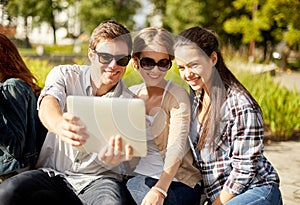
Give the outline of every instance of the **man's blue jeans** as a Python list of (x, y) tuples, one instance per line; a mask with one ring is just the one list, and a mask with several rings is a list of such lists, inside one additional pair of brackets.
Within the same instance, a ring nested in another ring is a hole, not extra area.
[[(201, 193), (201, 187), (197, 184), (194, 189), (180, 182), (172, 182), (167, 193), (168, 195), (166, 199), (164, 201), (164, 205), (198, 205), (200, 201)], [(155, 185), (157, 181), (158, 180), (147, 176), (137, 175), (127, 181), (127, 188), (135, 201), (137, 204), (141, 204), (142, 201), (146, 194), (150, 191), (151, 187)]]
[(282, 200), (281, 193), (277, 185), (273, 184), (274, 185), (267, 185), (256, 187), (252, 189), (247, 190), (247, 191), (235, 197), (225, 204), (226, 205), (282, 205)]

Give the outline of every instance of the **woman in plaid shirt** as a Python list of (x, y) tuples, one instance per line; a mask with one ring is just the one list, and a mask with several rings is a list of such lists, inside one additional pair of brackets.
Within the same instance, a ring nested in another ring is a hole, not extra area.
[(190, 132), (190, 141), (194, 150), (194, 154), (199, 166), (200, 171), (203, 177), (204, 187), (208, 198), (213, 205), (224, 204), (228, 205), (245, 204), (263, 204), (282, 205), (281, 194), (279, 188), (279, 177), (273, 166), (269, 162), (264, 155), (263, 139), (264, 133), (262, 114), (261, 110), (258, 104), (252, 96), (230, 71), (226, 66), (219, 50), (217, 37), (211, 32), (200, 27), (192, 27), (180, 33), (175, 44), (175, 57), (181, 76), (189, 85), (191, 89), (190, 94), (193, 112), (192, 116)]

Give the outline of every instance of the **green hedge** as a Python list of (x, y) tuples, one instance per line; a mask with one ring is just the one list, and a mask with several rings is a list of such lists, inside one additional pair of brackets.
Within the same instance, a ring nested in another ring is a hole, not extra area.
[(240, 74), (236, 74), (240, 80), (251, 93), (257, 101), (262, 108), (264, 120), (268, 129), (269, 127), (271, 133), (270, 136), (272, 140), (288, 140), (292, 138), (294, 133), (300, 129), (300, 111), (299, 107), (300, 103), (300, 96), (298, 92), (289, 90), (285, 88), (281, 87), (273, 81), (271, 76), (269, 73), (257, 74), (255, 75), (243, 72), (238, 73)]
[(42, 87), (44, 87), (45, 80), (49, 72), (53, 67), (52, 63), (51, 65), (47, 60), (36, 60), (28, 58), (23, 58), (24, 61), (28, 67), (32, 72), (34, 74), (38, 81), (38, 85)]

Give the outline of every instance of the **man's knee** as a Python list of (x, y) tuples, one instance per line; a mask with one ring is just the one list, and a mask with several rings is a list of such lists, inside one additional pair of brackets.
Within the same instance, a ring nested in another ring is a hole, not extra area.
[(17, 198), (17, 191), (16, 193), (17, 186), (14, 185), (15, 180), (14, 179), (15, 175), (14, 177), (7, 179), (0, 184), (0, 199), (1, 203), (6, 204), (13, 204), (13, 200), (16, 200)]

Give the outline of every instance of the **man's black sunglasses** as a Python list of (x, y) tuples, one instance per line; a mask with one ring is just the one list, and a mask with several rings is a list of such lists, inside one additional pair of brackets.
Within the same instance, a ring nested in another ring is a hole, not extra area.
[(145, 70), (151, 70), (156, 66), (158, 66), (158, 69), (163, 72), (165, 72), (169, 70), (172, 66), (172, 61), (169, 59), (162, 59), (160, 60), (156, 63), (154, 59), (146, 57), (139, 59), (140, 66)]
[(98, 55), (98, 59), (100, 63), (105, 64), (109, 64), (114, 58), (116, 61), (117, 65), (122, 66), (127, 66), (131, 58), (131, 56), (129, 55), (126, 56), (122, 55), (112, 55), (108, 53), (97, 52), (96, 50), (92, 51)]

